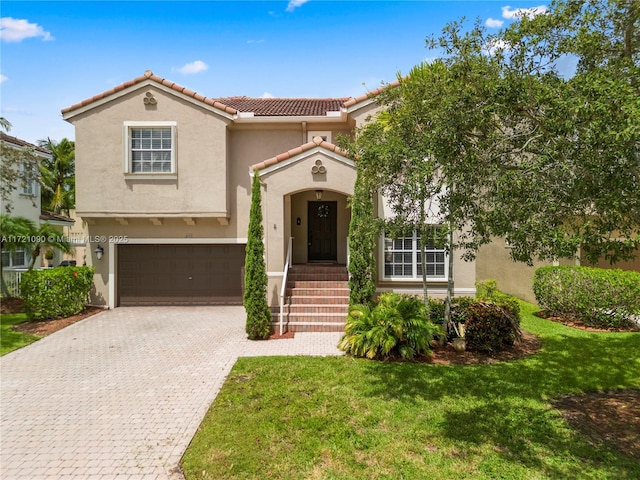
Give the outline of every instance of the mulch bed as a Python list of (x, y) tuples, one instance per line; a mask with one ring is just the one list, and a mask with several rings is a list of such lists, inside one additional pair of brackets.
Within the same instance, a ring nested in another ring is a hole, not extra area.
[[(554, 407), (560, 410), (569, 423), (595, 444), (608, 443), (620, 452), (640, 460), (640, 389), (620, 391), (600, 392), (563, 397), (554, 403)], [(536, 353), (541, 347), (541, 339), (524, 331), (522, 340), (509, 349), (493, 355), (467, 351), (460, 353), (456, 352), (451, 344), (436, 348), (426, 362), (441, 365), (465, 365), (488, 364), (515, 360)], [(13, 330), (44, 336), (105, 310), (97, 307), (88, 307), (78, 315), (67, 318), (25, 322), (14, 326)], [(1, 313), (19, 313), (23, 311), (21, 299), (3, 299), (0, 307)], [(590, 331), (610, 331), (592, 328), (575, 321), (552, 317), (548, 319), (565, 325)], [(294, 338), (294, 332), (287, 332), (280, 336), (276, 332), (269, 337), (270, 340)]]
[(566, 326), (592, 332), (631, 332), (640, 331), (640, 326), (631, 325), (627, 327), (616, 329), (609, 329), (597, 328), (586, 324), (579, 319), (567, 317), (558, 317), (550, 315), (543, 311), (540, 311), (533, 314), (539, 317), (562, 324)]
[(640, 461), (640, 390), (624, 390), (622, 391), (609, 391), (569, 396), (564, 397), (554, 402), (554, 407), (560, 410), (571, 426), (579, 431), (596, 446), (602, 443), (607, 443), (617, 450)]
[[(12, 326), (13, 330), (43, 337), (48, 335), (79, 321), (105, 310), (98, 307), (86, 307), (83, 311), (76, 315), (70, 317), (54, 319), (29, 321)], [(8, 299), (3, 299), (0, 308), (1, 313), (9, 314), (12, 313), (19, 313), (23, 312), (22, 300), (18, 298), (12, 298)]]
[(522, 340), (517, 342), (511, 347), (503, 351), (490, 355), (486, 353), (470, 351), (457, 352), (449, 342), (443, 346), (432, 349), (433, 353), (426, 361), (426, 363), (452, 365), (492, 364), (492, 363), (508, 361), (519, 359), (535, 353), (541, 348), (541, 340), (536, 336), (526, 332), (522, 332)]

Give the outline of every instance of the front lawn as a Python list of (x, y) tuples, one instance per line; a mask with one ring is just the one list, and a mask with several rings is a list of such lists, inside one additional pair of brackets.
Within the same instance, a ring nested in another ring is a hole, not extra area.
[(17, 324), (24, 322), (28, 320), (26, 314), (22, 313), (17, 313), (13, 314), (0, 314), (0, 356), (4, 355), (12, 351), (34, 342), (40, 338), (40, 336), (23, 333), (13, 330), (12, 327)]
[(580, 478), (589, 479), (640, 479), (640, 462), (601, 442), (593, 444), (569, 425), (550, 402), (566, 394), (615, 389), (640, 388), (640, 333), (595, 333), (576, 330), (533, 316), (535, 306), (523, 304), (523, 328), (543, 338), (541, 352), (518, 361), (488, 365), (456, 366), (402, 363), (381, 363), (344, 357), (315, 358), (301, 357), (242, 358), (237, 362), (185, 455), (182, 464), (188, 479), (310, 479), (449, 479), (453, 478), (502, 479)]

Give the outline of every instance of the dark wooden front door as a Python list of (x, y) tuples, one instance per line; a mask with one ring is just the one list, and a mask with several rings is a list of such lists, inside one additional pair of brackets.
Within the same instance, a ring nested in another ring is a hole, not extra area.
[(308, 203), (308, 261), (337, 261), (337, 202), (333, 201), (317, 201)]

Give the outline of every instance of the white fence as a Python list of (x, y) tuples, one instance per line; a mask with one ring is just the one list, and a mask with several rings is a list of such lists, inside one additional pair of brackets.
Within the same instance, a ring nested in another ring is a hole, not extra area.
[(15, 269), (3, 269), (3, 276), (6, 284), (11, 295), (15, 297), (20, 297), (20, 283), (22, 274), (26, 269), (19, 270)]

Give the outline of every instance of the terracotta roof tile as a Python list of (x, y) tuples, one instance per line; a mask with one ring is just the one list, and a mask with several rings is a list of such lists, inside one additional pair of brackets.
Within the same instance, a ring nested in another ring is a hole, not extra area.
[(147, 70), (143, 75), (129, 81), (123, 83), (111, 89), (75, 104), (62, 110), (62, 114), (66, 114), (100, 100), (108, 97), (120, 91), (145, 81), (150, 80), (176, 91), (213, 106), (230, 114), (237, 114), (236, 110), (221, 103), (214, 100), (209, 99), (175, 83), (160, 77)]
[(52, 153), (48, 150), (39, 146), (30, 143), (13, 136), (8, 135), (3, 132), (0, 132), (0, 140), (22, 147), (31, 147), (35, 150), (44, 154), (51, 155)]
[(353, 97), (344, 102), (344, 107), (349, 107), (361, 102), (369, 99), (377, 95), (388, 88), (398, 86), (400, 81), (396, 80), (388, 84), (375, 89), (362, 95), (357, 97)]
[(75, 220), (61, 214), (57, 214), (46, 210), (41, 210), (41, 214), (39, 218), (45, 221), (58, 221), (67, 222), (72, 224), (75, 223)]
[(320, 147), (343, 156), (347, 156), (347, 153), (334, 144), (323, 140), (321, 137), (317, 136), (312, 139), (312, 141), (295, 148), (259, 163), (251, 166), (251, 170), (258, 171), (289, 159), (304, 152), (317, 147)]
[(145, 81), (150, 80), (230, 114), (234, 115), (240, 112), (253, 113), (256, 117), (267, 116), (326, 116), (328, 112), (337, 112), (375, 96), (388, 87), (398, 85), (398, 80), (357, 97), (331, 98), (255, 98), (243, 96), (237, 96), (218, 98), (208, 98), (176, 83), (158, 76), (147, 70), (143, 75), (116, 86), (111, 89), (75, 104), (62, 110), (63, 115), (69, 113), (103, 99)]
[(219, 98), (217, 100), (242, 112), (250, 112), (257, 116), (324, 116), (329, 112), (335, 112), (340, 111), (344, 108), (344, 104), (349, 98), (254, 98), (243, 96)]

